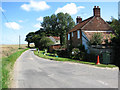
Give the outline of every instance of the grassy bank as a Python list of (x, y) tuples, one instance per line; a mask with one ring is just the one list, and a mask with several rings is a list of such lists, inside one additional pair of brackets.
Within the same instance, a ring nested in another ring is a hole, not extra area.
[(51, 53), (47, 53), (47, 55), (44, 55), (43, 52), (45, 51), (40, 51), (38, 54), (38, 51), (34, 51), (34, 54), (38, 56), (46, 59), (50, 59), (58, 61), (66, 61), (78, 63), (86, 64), (93, 65), (99, 67), (104, 67), (113, 68), (118, 66), (116, 66), (111, 64), (105, 65), (106, 64), (95, 65), (97, 64), (93, 62), (89, 62), (83, 61), (75, 60), (67, 58), (58, 57), (54, 57)]
[(2, 88), (8, 88), (8, 85), (10, 85), (10, 80), (11, 82), (10, 77), (10, 73), (13, 68), (14, 64), (17, 59), (24, 51), (29, 50), (27, 49), (21, 49), (19, 50), (7, 57), (2, 58)]

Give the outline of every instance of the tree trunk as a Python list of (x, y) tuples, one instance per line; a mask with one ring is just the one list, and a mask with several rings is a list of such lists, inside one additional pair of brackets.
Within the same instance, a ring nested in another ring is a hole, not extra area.
[(28, 42), (28, 49), (30, 46), (29, 47), (30, 43)]

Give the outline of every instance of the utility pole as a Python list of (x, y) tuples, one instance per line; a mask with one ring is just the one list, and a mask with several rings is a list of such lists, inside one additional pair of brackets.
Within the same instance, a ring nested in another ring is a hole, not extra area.
[(20, 34), (19, 36), (19, 50), (20, 48)]

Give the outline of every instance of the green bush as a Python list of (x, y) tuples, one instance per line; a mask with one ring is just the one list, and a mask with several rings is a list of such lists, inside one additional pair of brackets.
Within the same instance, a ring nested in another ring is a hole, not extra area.
[(66, 50), (57, 50), (57, 53), (59, 57), (69, 58), (69, 52)]
[(79, 55), (78, 55), (80, 51), (79, 48), (73, 48), (71, 53), (70, 58), (75, 59), (79, 59)]
[(70, 58), (74, 59), (85, 60), (86, 60), (87, 51), (86, 51), (84, 46), (82, 45), (81, 45), (77, 48), (73, 48), (71, 54), (70, 53)]
[(101, 33), (94, 33), (91, 39), (90, 40), (89, 44), (92, 45), (100, 45), (103, 41), (103, 37)]
[(39, 42), (40, 42), (40, 49), (42, 50), (47, 49), (50, 45), (54, 44), (53, 40), (52, 42), (50, 38), (46, 37), (42, 37)]
[(96, 64), (97, 58), (97, 57), (95, 53), (91, 53), (87, 54), (87, 56), (86, 60), (89, 62), (95, 62)]

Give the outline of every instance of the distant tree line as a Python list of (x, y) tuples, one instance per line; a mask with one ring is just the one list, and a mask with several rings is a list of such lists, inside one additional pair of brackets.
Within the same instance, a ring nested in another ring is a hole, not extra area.
[[(71, 29), (74, 27), (75, 23), (73, 20), (73, 18), (67, 13), (65, 13), (65, 14), (61, 12), (61, 13), (56, 14), (58, 15), (52, 14), (51, 16), (47, 16), (43, 18), (43, 23), (42, 21), (41, 26), (44, 28), (40, 28), (38, 31), (34, 32), (31, 32), (26, 35), (26, 37), (25, 41), (29, 42), (28, 43), (28, 48), (30, 43), (34, 43), (35, 45), (35, 47), (39, 47), (42, 46), (40, 40), (41, 39), (44, 37), (44, 38), (50, 36), (55, 36), (60, 37), (60, 42), (61, 46), (66, 46), (66, 33)], [(48, 38), (45, 39), (48, 41), (49, 41), (51, 40), (47, 40)]]

